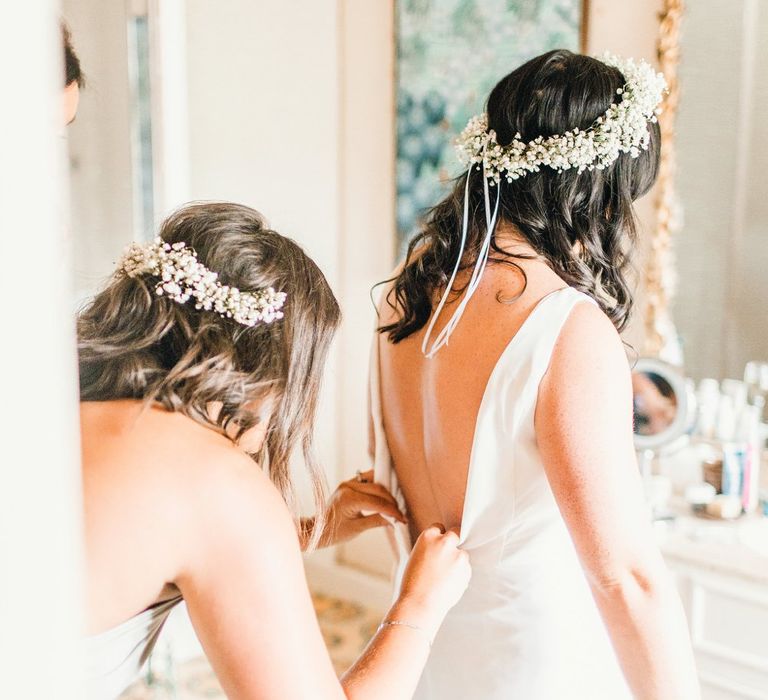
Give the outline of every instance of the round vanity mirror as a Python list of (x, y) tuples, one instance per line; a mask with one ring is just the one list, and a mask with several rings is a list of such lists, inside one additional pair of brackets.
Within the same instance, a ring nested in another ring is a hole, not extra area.
[(671, 481), (663, 476), (653, 476), (651, 467), (654, 456), (665, 450), (674, 450), (694, 422), (695, 398), (681, 372), (674, 366), (654, 358), (640, 358), (632, 371), (634, 426), (634, 441), (644, 485), (646, 498), (654, 520), (674, 519), (674, 515), (665, 506), (671, 493)]
[(686, 432), (691, 423), (694, 409), (694, 399), (686, 384), (684, 376), (674, 366), (654, 358), (641, 358), (637, 362), (632, 372), (635, 444), (637, 451), (651, 451), (656, 452), (673, 443)]

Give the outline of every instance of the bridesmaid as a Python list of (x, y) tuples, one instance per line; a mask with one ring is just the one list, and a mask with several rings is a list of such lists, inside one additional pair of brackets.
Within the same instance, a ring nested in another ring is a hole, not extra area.
[[(400, 594), (365, 652), (340, 681), (336, 677), (317, 624), (302, 567), (301, 548), (333, 543), (385, 522), (383, 516), (403, 519), (389, 493), (365, 475), (342, 485), (326, 508), (321, 471), (312, 452), (312, 435), (323, 366), (339, 317), (339, 307), (322, 273), (296, 243), (269, 229), (257, 211), (233, 204), (211, 203), (186, 206), (163, 223), (157, 243), (131, 247), (110, 282), (78, 318), (87, 583), (89, 698), (114, 698), (133, 680), (148, 655), (170, 610), (184, 599), (201, 643), (229, 699), (405, 700), (412, 695), (441, 620), (467, 587), (470, 566), (454, 532), (433, 525), (419, 538)], [(294, 451), (301, 450), (315, 493), (317, 519), (304, 522), (290, 515), (296, 499), (289, 464)]]

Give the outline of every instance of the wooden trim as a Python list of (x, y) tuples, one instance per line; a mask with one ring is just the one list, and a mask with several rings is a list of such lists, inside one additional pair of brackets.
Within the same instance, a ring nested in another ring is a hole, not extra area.
[(582, 0), (581, 5), (580, 39), (580, 53), (587, 53), (589, 37), (590, 21), (590, 0)]

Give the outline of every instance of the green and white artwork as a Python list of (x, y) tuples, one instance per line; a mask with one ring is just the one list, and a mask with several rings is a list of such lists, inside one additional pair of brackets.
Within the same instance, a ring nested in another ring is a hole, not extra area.
[(557, 47), (579, 51), (583, 0), (396, 0), (397, 64), (397, 198), (396, 215), (399, 241), (403, 245), (416, 231), (420, 216), (445, 194), (449, 181), (461, 172), (455, 156), (453, 142), (471, 116), (483, 110), (485, 98), (499, 79), (530, 58)]

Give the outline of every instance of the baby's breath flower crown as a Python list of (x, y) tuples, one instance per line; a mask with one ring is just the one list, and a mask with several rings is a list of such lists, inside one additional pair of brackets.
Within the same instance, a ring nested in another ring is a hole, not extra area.
[(621, 153), (629, 153), (634, 159), (647, 149), (650, 137), (649, 122), (656, 122), (660, 104), (666, 85), (663, 75), (654, 71), (647, 62), (621, 58), (605, 53), (599, 60), (618, 69), (625, 76), (626, 83), (616, 91), (622, 98), (619, 103), (613, 103), (586, 131), (578, 128), (545, 138), (541, 136), (527, 143), (522, 141), (518, 132), (510, 144), (499, 146), (494, 131), (488, 129), (487, 114), (472, 117), (456, 142), (457, 156), (465, 166), (483, 167), (486, 178), (499, 184), (503, 174), (509, 182), (547, 166), (559, 172), (573, 168), (582, 170), (604, 169), (616, 161)]
[(286, 293), (276, 291), (271, 287), (254, 292), (242, 292), (237, 288), (222, 284), (218, 280), (218, 275), (199, 262), (195, 251), (187, 247), (184, 241), (170, 244), (157, 237), (154, 242), (145, 244), (132, 243), (125, 252), (118, 266), (118, 271), (132, 278), (142, 275), (150, 275), (159, 278), (154, 288), (158, 296), (166, 295), (178, 303), (184, 304), (190, 299), (194, 299), (195, 309), (212, 311), (223, 317), (231, 318), (238, 323), (251, 327), (259, 323), (268, 323), (283, 318), (282, 308), (286, 299)]

